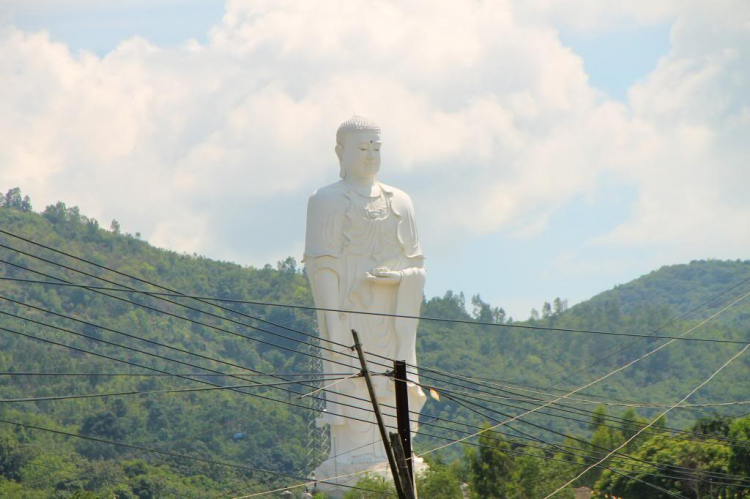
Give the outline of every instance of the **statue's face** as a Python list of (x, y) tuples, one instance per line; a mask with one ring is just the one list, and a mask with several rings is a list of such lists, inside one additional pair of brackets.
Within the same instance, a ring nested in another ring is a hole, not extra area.
[(359, 132), (355, 133), (345, 134), (343, 147), (337, 145), (337, 153), (341, 162), (342, 168), (346, 173), (347, 176), (351, 176), (357, 178), (370, 178), (376, 176), (379, 170), (381, 162), (380, 151), (381, 143), (379, 134), (375, 132)]

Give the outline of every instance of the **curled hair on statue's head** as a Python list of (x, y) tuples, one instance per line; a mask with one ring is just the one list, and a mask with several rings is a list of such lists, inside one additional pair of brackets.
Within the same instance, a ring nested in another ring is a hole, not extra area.
[(341, 152), (344, 148), (345, 136), (348, 134), (360, 132), (372, 132), (380, 134), (381, 130), (378, 124), (372, 119), (356, 114), (342, 123), (339, 127), (336, 134), (336, 151), (340, 164), (340, 178), (345, 179), (347, 173), (343, 164)]

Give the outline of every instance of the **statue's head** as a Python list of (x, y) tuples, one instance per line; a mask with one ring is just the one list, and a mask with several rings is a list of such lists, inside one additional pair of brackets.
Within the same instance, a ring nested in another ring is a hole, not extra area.
[(380, 127), (372, 120), (363, 116), (355, 115), (340, 125), (337, 131), (335, 151), (339, 159), (340, 165), (340, 175), (342, 179), (351, 176), (358, 178), (372, 178), (376, 176), (379, 170), (381, 161), (380, 154), (381, 143), (380, 138)]

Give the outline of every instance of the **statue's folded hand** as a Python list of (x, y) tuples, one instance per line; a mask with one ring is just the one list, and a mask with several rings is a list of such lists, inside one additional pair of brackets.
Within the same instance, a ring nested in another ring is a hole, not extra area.
[(397, 284), (401, 281), (402, 273), (398, 271), (393, 271), (386, 268), (379, 267), (365, 273), (365, 279), (370, 282), (380, 284)]

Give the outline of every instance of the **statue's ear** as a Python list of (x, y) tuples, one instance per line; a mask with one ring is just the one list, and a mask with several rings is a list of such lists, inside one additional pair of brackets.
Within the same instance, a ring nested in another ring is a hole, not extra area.
[(335, 147), (335, 152), (340, 162), (342, 161), (343, 157), (343, 147), (341, 144), (337, 144)]

